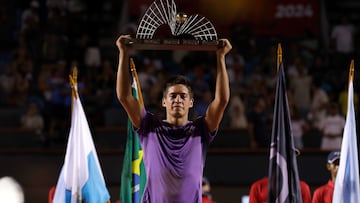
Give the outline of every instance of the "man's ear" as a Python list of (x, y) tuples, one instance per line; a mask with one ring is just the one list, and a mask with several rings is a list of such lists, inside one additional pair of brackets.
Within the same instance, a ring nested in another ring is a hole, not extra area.
[(331, 169), (331, 165), (332, 164), (328, 163), (326, 165), (327, 170), (330, 171)]
[(190, 101), (190, 107), (189, 105), (190, 108), (193, 107), (194, 101), (193, 97)]
[(165, 103), (165, 99), (163, 97), (162, 102), (162, 107), (166, 107)]

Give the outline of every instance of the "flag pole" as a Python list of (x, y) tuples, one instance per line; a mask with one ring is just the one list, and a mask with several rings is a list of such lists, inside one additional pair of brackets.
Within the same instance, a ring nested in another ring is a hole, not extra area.
[(278, 43), (277, 50), (277, 70), (279, 70), (280, 65), (282, 62), (282, 50), (281, 43)]
[(354, 59), (351, 60), (351, 61), (349, 73), (349, 84), (351, 80), (352, 82), (354, 78)]
[[(73, 112), (73, 109), (74, 101), (77, 97), (78, 96), (77, 91), (77, 76), (78, 74), (77, 67), (74, 67), (72, 72), (73, 73), (69, 75), (69, 80), (72, 91), (71, 104), (71, 112)], [(76, 189), (81, 192), (78, 194), (77, 195), (77, 201), (80, 203), (82, 203), (82, 198), (81, 189), (79, 188)], [(72, 113), (70, 114), (72, 115)], [(70, 117), (72, 118), (72, 116)], [(78, 173), (80, 173), (79, 171)]]
[(78, 71), (76, 65), (73, 70), (72, 74), (69, 75), (70, 86), (71, 86), (72, 92), (71, 109), (71, 113), (73, 109), (73, 107), (74, 99), (77, 98), (77, 90), (76, 85), (77, 87), (77, 81)]
[(139, 81), (135, 66), (135, 64), (133, 58), (130, 58), (130, 71), (131, 69), (132, 76), (136, 83), (136, 87), (138, 90), (138, 100), (143, 107), (144, 105), (143, 99), (142, 95), (142, 91), (141, 90)]

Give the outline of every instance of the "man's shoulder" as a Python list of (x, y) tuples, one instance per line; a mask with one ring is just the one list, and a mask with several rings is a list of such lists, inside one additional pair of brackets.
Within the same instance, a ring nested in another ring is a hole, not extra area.
[(301, 180), (300, 179), (300, 183), (298, 184), (300, 184), (300, 188), (303, 192), (306, 191), (309, 193), (310, 193), (310, 187), (305, 181)]
[(317, 193), (322, 192), (333, 188), (328, 184), (330, 183), (326, 183), (326, 184), (321, 185), (314, 189), (314, 194)]
[(263, 177), (265, 178), (262, 178), (256, 181), (251, 185), (254, 187), (264, 185), (266, 185), (267, 187), (268, 183), (268, 177)]
[(309, 185), (307, 184), (308, 183), (302, 180), (300, 180), (300, 185), (307, 186), (309, 187)]

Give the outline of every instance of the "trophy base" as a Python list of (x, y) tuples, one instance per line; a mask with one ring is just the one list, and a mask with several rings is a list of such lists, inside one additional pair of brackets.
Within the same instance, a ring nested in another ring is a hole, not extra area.
[(136, 50), (177, 50), (200, 51), (216, 51), (219, 47), (223, 47), (226, 45), (221, 41), (217, 40), (207, 41), (202, 41), (191, 39), (133, 39), (126, 42), (126, 45)]

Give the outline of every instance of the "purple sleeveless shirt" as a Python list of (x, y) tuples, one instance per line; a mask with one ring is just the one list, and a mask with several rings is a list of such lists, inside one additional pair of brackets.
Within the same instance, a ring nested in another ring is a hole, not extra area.
[(166, 122), (160, 120), (150, 112), (145, 112), (141, 124), (137, 131), (144, 153), (144, 163), (146, 170), (147, 180), (142, 200), (143, 203), (201, 203), (201, 191), (203, 171), (206, 155), (207, 148), (209, 144), (214, 138), (215, 134), (210, 133), (203, 117), (200, 117), (194, 121), (190, 121), (184, 126), (175, 128)]

